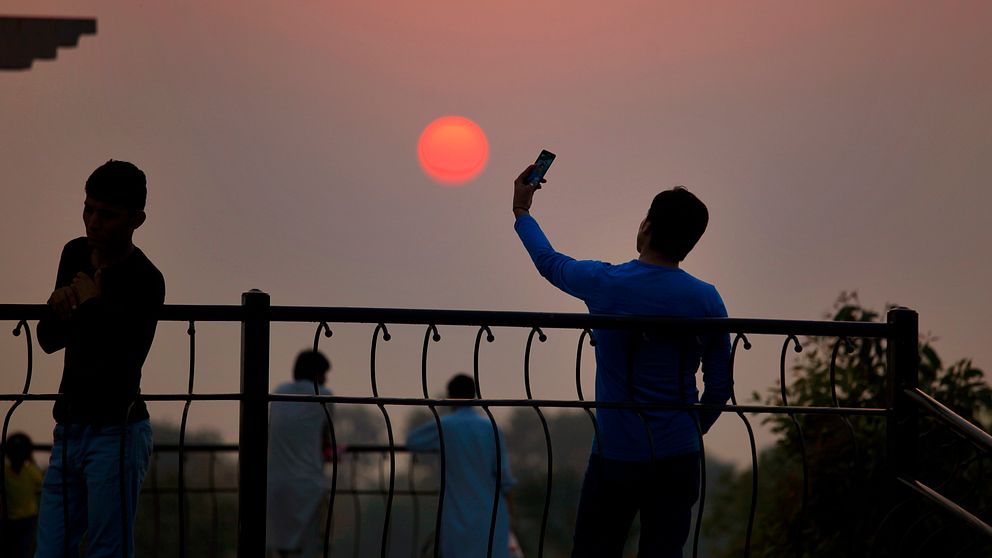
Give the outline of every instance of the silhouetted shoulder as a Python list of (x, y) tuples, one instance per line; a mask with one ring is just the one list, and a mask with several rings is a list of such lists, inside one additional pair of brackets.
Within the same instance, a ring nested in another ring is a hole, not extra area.
[(131, 255), (134, 259), (133, 264), (138, 273), (142, 275), (142, 281), (146, 283), (149, 288), (153, 289), (157, 296), (156, 298), (164, 302), (165, 290), (165, 282), (163, 274), (159, 270), (144, 253), (140, 248), (135, 247), (135, 252)]
[(88, 262), (90, 255), (90, 249), (86, 237), (78, 237), (67, 242), (63, 248), (61, 258), (62, 262), (78, 267), (80, 263)]
[(81, 236), (76, 238), (69, 241), (65, 244), (63, 249), (63, 253), (70, 252), (76, 253), (77, 252), (88, 252), (89, 250), (87, 240), (85, 236)]

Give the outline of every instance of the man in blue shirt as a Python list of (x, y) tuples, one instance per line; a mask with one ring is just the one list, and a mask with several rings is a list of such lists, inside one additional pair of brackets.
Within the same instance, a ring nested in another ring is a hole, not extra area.
[[(597, 411), (599, 428), (583, 484), (573, 541), (573, 557), (620, 557), (634, 516), (641, 514), (640, 557), (680, 557), (691, 523), (691, 507), (698, 498), (700, 441), (719, 416), (719, 412), (643, 411), (604, 408)], [(680, 269), (680, 264), (702, 235), (709, 220), (706, 206), (683, 186), (658, 193), (636, 233), (637, 259), (616, 265), (595, 261), (578, 261), (555, 251), (530, 212), (534, 194), (542, 186), (525, 181), (533, 166), (524, 170), (514, 183), (513, 211), (517, 233), (541, 275), (563, 291), (584, 301), (591, 313), (677, 317), (727, 317), (726, 309), (717, 289)], [(610, 330), (596, 330), (596, 400), (601, 402), (725, 404), (730, 396), (729, 334), (667, 337)], [(700, 398), (696, 387), (695, 373), (701, 361), (705, 390)]]
[[(484, 558), (488, 556), (488, 547), (494, 497), (500, 492), (493, 543), (492, 558), (509, 558), (509, 516), (507, 499), (510, 489), (516, 482), (512, 475), (502, 433), (499, 438), (500, 467), (497, 469), (497, 450), (492, 423), (474, 407), (462, 406), (453, 408), (451, 413), (441, 418), (445, 449), (445, 486), (440, 537), (440, 557), (445, 558)], [(440, 446), (437, 425), (433, 419), (409, 432), (406, 446), (413, 451), (437, 450)], [(475, 382), (469, 375), (459, 374), (450, 379), (447, 389), (449, 399), (474, 399), (476, 394)]]

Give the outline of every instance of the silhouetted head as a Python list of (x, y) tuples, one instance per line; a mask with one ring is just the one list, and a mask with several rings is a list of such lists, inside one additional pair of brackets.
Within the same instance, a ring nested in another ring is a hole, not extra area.
[(94, 200), (137, 211), (144, 210), (147, 196), (146, 179), (144, 172), (130, 162), (120, 161), (111, 159), (93, 171), (86, 182), (85, 188), (86, 196)]
[(130, 246), (134, 230), (142, 225), (146, 217), (144, 210), (147, 194), (145, 174), (133, 164), (122, 161), (110, 160), (94, 170), (86, 182), (83, 218), (90, 246), (97, 249), (113, 251), (121, 250)]
[(294, 379), (311, 382), (315, 381), (322, 386), (326, 381), (327, 372), (331, 369), (331, 363), (323, 354), (317, 351), (307, 350), (300, 353), (297, 357), (295, 362), (293, 375)]
[(642, 254), (648, 247), (665, 258), (675, 262), (682, 262), (704, 233), (708, 223), (708, 211), (705, 204), (683, 186), (679, 186), (661, 192), (655, 196), (646, 217), (641, 223), (637, 237), (637, 251)]
[(454, 376), (447, 385), (448, 399), (474, 399), (476, 396), (476, 386), (473, 378), (465, 374), (461, 373)]
[(15, 472), (20, 472), (25, 462), (32, 461), (33, 445), (32, 441), (25, 433), (17, 433), (9, 435), (4, 446), (4, 452)]

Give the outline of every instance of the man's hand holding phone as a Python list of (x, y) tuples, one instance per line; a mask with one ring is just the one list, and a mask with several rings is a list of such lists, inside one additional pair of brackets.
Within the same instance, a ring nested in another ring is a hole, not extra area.
[(546, 180), (542, 179), (537, 183), (529, 183), (527, 179), (533, 169), (534, 165), (530, 165), (514, 180), (513, 209), (514, 216), (517, 217), (528, 213), (531, 206), (534, 194)]
[(532, 204), (534, 192), (541, 188), (541, 184), (546, 183), (544, 176), (556, 156), (547, 150), (542, 150), (535, 163), (524, 169), (514, 182), (513, 213), (516, 218), (528, 213)]

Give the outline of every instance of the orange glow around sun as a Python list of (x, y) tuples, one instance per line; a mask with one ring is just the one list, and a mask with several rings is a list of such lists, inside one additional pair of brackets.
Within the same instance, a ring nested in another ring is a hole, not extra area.
[(482, 129), (473, 121), (461, 116), (443, 116), (430, 123), (421, 133), (418, 143), (418, 157), (421, 167), (428, 176), (441, 184), (454, 186), (463, 184), (477, 177), (483, 170), (487, 161), (489, 148), (487, 139)]

